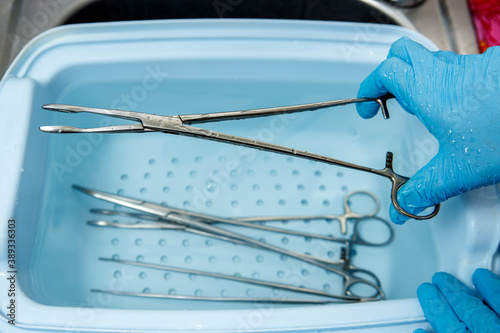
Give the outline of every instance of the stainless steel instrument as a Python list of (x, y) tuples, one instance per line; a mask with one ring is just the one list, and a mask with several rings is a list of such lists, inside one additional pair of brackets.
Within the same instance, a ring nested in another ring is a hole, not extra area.
[(85, 107), (56, 104), (47, 104), (42, 107), (47, 110), (71, 113), (79, 113), (84, 112), (137, 121), (135, 124), (81, 129), (70, 126), (41, 126), (40, 130), (51, 133), (137, 133), (157, 131), (161, 132), (224, 142), (297, 157), (371, 173), (387, 178), (392, 182), (391, 201), (397, 211), (405, 216), (416, 219), (429, 219), (437, 215), (440, 205), (436, 205), (430, 214), (422, 216), (405, 211), (397, 202), (397, 191), (409, 178), (396, 174), (393, 169), (393, 155), (390, 151), (386, 155), (386, 161), (384, 169), (376, 169), (339, 160), (333, 158), (274, 144), (186, 125), (212, 122), (252, 118), (315, 110), (334, 106), (365, 102), (375, 102), (379, 104), (385, 119), (389, 117), (386, 102), (393, 95), (387, 95), (380, 98), (355, 98), (282, 107), (200, 114), (165, 116), (136, 112)]
[[(345, 246), (340, 260), (334, 261), (292, 251), (251, 238), (242, 234), (221, 228), (219, 224), (226, 224), (233, 220), (226, 218), (222, 219), (209, 215), (201, 214), (179, 209), (175, 209), (150, 202), (89, 189), (73, 184), (74, 188), (99, 199), (146, 213), (146, 220), (156, 220), (156, 222), (125, 224), (115, 222), (97, 221), (92, 221), (88, 223), (95, 226), (120, 228), (145, 229), (171, 229), (192, 232), (234, 243), (258, 248), (295, 258), (341, 276), (344, 282), (342, 295), (322, 294), (332, 299), (348, 301), (367, 301), (383, 299), (384, 294), (381, 288), (379, 279), (370, 271), (356, 267), (351, 262), (352, 257), (351, 251), (354, 244), (374, 246), (385, 246), (393, 239), (393, 232), (388, 222), (376, 217), (368, 215), (355, 219), (351, 237), (341, 238), (335, 238), (335, 242), (341, 242)], [(368, 221), (373, 219), (382, 222), (384, 226), (388, 227), (388, 239), (380, 243), (367, 241), (360, 236), (359, 227), (362, 223), (375, 223)], [(362, 285), (374, 292), (369, 295), (357, 295), (351, 288)], [(255, 229), (258, 226), (249, 222), (238, 221), (237, 225)], [(252, 282), (262, 285), (262, 281), (251, 279), (246, 279), (247, 284)], [(281, 228), (273, 228), (272, 232), (284, 232), (289, 231)], [(297, 233), (297, 235), (309, 237), (309, 233)], [(114, 213), (105, 210), (105, 214)], [(319, 295), (318, 290), (312, 294)], [(121, 213), (127, 215), (135, 215), (128, 213)], [(293, 299), (292, 304), (297, 302)], [(303, 290), (310, 294), (312, 292)]]

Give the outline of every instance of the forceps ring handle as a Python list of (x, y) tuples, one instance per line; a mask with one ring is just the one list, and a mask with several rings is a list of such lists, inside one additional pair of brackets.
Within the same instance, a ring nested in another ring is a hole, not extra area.
[(430, 214), (421, 216), (408, 212), (402, 208), (399, 204), (397, 200), (397, 195), (398, 191), (410, 178), (400, 176), (394, 172), (392, 163), (393, 161), (393, 154), (390, 152), (388, 152), (386, 158), (386, 167), (382, 171), (381, 175), (382, 175), (390, 179), (392, 183), (391, 196), (391, 200), (393, 205), (397, 212), (407, 217), (412, 218), (418, 220), (426, 220), (435, 217), (438, 213), (440, 209), (440, 204), (435, 205), (433, 210)]
[[(368, 299), (374, 299), (378, 297), (380, 299), (385, 299), (384, 293), (381, 287), (381, 284), (377, 276), (368, 270), (350, 267), (348, 271), (348, 277), (344, 279), (344, 284), (343, 291), (345, 296), (356, 297)], [(364, 296), (356, 294), (352, 289), (356, 285), (364, 285), (374, 290), (374, 294)], [(354, 274), (359, 273), (365, 274), (375, 280), (372, 282), (364, 278), (360, 278)]]
[[(343, 206), (344, 204), (344, 213), (347, 218), (352, 217), (352, 218), (356, 218), (371, 217), (376, 215), (380, 209), (380, 203), (378, 199), (373, 193), (366, 191), (355, 191), (348, 194), (344, 197)], [(362, 214), (354, 212), (350, 207), (349, 202), (350, 199), (357, 195), (365, 195), (371, 198), (374, 202), (376, 207), (370, 213)]]

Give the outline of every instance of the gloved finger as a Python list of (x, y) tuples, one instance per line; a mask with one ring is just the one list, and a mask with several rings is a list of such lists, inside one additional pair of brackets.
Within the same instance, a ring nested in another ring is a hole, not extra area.
[(429, 332), (421, 328), (418, 329), (413, 332), (414, 333), (429, 333)]
[(454, 332), (459, 333), (470, 332), (465, 324), (461, 322), (444, 296), (438, 289), (437, 287), (429, 283), (423, 283), (417, 290), (417, 294), (419, 302), (426, 318), (434, 330), (438, 333)]
[(500, 277), (489, 270), (485, 269), (477, 269), (474, 273), (472, 279), (475, 286), (478, 291), (489, 306), (500, 317)]
[(500, 319), (495, 312), (483, 303), (481, 299), (476, 296), (470, 289), (457, 279), (451, 275), (447, 273), (440, 272), (435, 274), (432, 280), (433, 284), (437, 286), (448, 302), (453, 309), (458, 318), (465, 323), (469, 330), (473, 332), (500, 332)]
[[(408, 88), (413, 86), (414, 76), (413, 70), (411, 66), (397, 58), (389, 58), (381, 63), (371, 74), (369, 74), (361, 84), (357, 94), (358, 98), (365, 97), (373, 98), (383, 96), (388, 92), (392, 93), (404, 108), (408, 111), (410, 111), (405, 102), (409, 97)], [(362, 102), (355, 105), (360, 116), (366, 119), (375, 116), (380, 106), (375, 102)]]
[(396, 57), (413, 66), (414, 61), (423, 62), (433, 57), (433, 53), (426, 48), (422, 45), (412, 40), (407, 37), (403, 37), (398, 40), (392, 44), (391, 48), (390, 48), (388, 57)]
[[(391, 201), (389, 212), (391, 221), (396, 224), (401, 225), (405, 223), (406, 221), (410, 219), (410, 217), (408, 217), (400, 213), (394, 206)], [(417, 215), (422, 212), (426, 208), (412, 209), (411, 209), (407, 207), (405, 208), (406, 205), (402, 205), (402, 201), (399, 198), (399, 193), (398, 196), (398, 202), (400, 206), (404, 211), (412, 214)]]
[[(465, 162), (456, 159), (453, 155), (446, 155), (440, 151), (423, 167), (414, 174), (398, 191), (397, 199), (399, 204), (404, 210), (413, 214), (418, 214), (426, 208), (434, 206), (450, 198), (465, 192), (474, 188), (467, 181), (462, 170), (468, 168), (465, 164), (460, 165)], [(408, 218), (398, 213), (391, 204), (390, 212), (392, 221), (397, 224), (403, 224)]]
[[(441, 165), (440, 157), (436, 156), (419, 170), (398, 190), (397, 201), (400, 206), (404, 211), (417, 215), (427, 208), (432, 207), (446, 199), (446, 193), (443, 188), (442, 176), (443, 168), (439, 166)], [(402, 224), (410, 218), (403, 215), (396, 210), (391, 202), (390, 211), (390, 215), (391, 221), (397, 224)]]
[(437, 57), (438, 57), (447, 61), (450, 61), (455, 59), (458, 55), (455, 53), (451, 51), (437, 51), (436, 53)]

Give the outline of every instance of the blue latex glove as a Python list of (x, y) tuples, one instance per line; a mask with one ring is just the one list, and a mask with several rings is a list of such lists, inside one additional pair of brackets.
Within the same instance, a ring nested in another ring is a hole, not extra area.
[[(387, 59), (362, 82), (357, 97), (380, 97), (389, 92), (394, 95), (404, 110), (416, 116), (439, 142), (439, 150), (432, 160), (415, 174), (398, 192), (397, 200), (401, 207), (407, 211), (416, 214), (449, 198), (470, 190), (500, 182), (500, 47), (489, 48), (484, 54), (461, 56), (449, 51), (431, 52), (421, 45), (404, 37), (392, 45)], [(378, 111), (378, 103), (357, 103), (358, 114), (365, 118), (373, 117)], [(401, 224), (409, 218), (398, 213), (391, 204), (390, 216), (393, 222)]]
[[(437, 273), (433, 276), (432, 283), (424, 283), (418, 288), (417, 295), (422, 308), (427, 319), (436, 333), (455, 332), (453, 333), (466, 332), (476, 332), (480, 333), (495, 332), (500, 332), (500, 277), (488, 270), (484, 269), (477, 269), (473, 275), (473, 283), (481, 297), (477, 296), (461, 282), (448, 273)], [(413, 333), (425, 333), (426, 331), (422, 329), (418, 329)], [(483, 299), (487, 304), (483, 304)]]

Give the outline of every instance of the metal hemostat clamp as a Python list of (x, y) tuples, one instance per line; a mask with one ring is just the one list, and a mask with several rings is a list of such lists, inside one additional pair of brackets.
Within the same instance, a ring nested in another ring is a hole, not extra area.
[(117, 118), (126, 119), (139, 122), (134, 124), (82, 129), (70, 126), (40, 126), (41, 131), (52, 133), (136, 133), (156, 131), (229, 143), (302, 158), (371, 173), (387, 178), (392, 182), (391, 200), (396, 210), (407, 217), (421, 220), (432, 218), (438, 214), (440, 205), (436, 205), (430, 214), (421, 216), (405, 211), (397, 201), (397, 192), (402, 185), (407, 182), (409, 178), (396, 174), (392, 168), (393, 154), (388, 151), (384, 169), (375, 169), (296, 149), (265, 142), (190, 126), (192, 124), (230, 120), (235, 120), (315, 110), (328, 107), (364, 102), (377, 102), (380, 106), (385, 119), (389, 118), (386, 101), (394, 96), (389, 94), (379, 98), (356, 98), (289, 106), (237, 111), (200, 114), (165, 116), (136, 112), (84, 107), (56, 104), (47, 104), (42, 107), (47, 110), (71, 113), (78, 113), (82, 112), (98, 114)]
[[(127, 228), (136, 229), (175, 229), (198, 234), (237, 244), (256, 248), (288, 256), (323, 269), (339, 276), (344, 280), (343, 295), (321, 294), (337, 300), (354, 301), (371, 301), (385, 298), (380, 281), (374, 273), (365, 269), (356, 267), (351, 262), (350, 251), (338, 261), (334, 261), (327, 259), (293, 251), (273, 245), (239, 233), (222, 228), (213, 220), (198, 217), (195, 213), (183, 210), (170, 208), (151, 202), (85, 188), (74, 184), (73, 188), (98, 199), (139, 211), (143, 214), (151, 215), (147, 220), (151, 221), (158, 220), (154, 223), (119, 223), (103, 221), (87, 221), (91, 225), (97, 227)], [(393, 240), (393, 232), (388, 222), (373, 216), (367, 216), (355, 220), (352, 236), (347, 238), (337, 238), (333, 241), (340, 242), (350, 249), (353, 244), (372, 246), (385, 246)], [(388, 227), (388, 238), (381, 242), (372, 242), (364, 240), (358, 230), (359, 224), (368, 223), (371, 219), (376, 219)], [(374, 292), (371, 294), (359, 295), (352, 289), (361, 285), (367, 290)], [(238, 225), (250, 228), (256, 228), (252, 223), (238, 221)], [(114, 214), (108, 211), (93, 210), (95, 213)], [(271, 231), (280, 232), (289, 231), (276, 228)], [(230, 219), (222, 219), (221, 223), (229, 223)], [(308, 293), (318, 295), (318, 291)], [(254, 284), (261, 283), (253, 279)]]
[[(355, 239), (348, 240), (356, 244), (371, 246), (384, 246), (388, 244), (392, 241), (394, 234), (392, 227), (388, 222), (375, 216), (378, 211), (380, 206), (377, 198), (372, 193), (363, 191), (357, 191), (349, 194), (344, 197), (344, 213), (340, 215), (291, 216), (274, 216), (235, 218), (226, 218), (172, 207), (165, 205), (163, 207), (165, 215), (176, 214), (192, 218), (209, 224), (218, 223), (233, 225), (261, 230), (317, 239), (339, 243), (345, 243), (348, 239), (344, 237), (337, 237), (306, 232), (290, 230), (271, 226), (252, 223), (253, 222), (266, 222), (280, 220), (299, 220), (324, 219), (339, 220), (342, 234), (346, 235), (347, 229), (347, 220), (354, 220), (354, 231)], [(134, 223), (130, 224), (118, 223), (100, 220), (88, 222), (90, 225), (112, 227), (126, 229), (181, 229), (185, 231), (192, 231), (192, 229), (184, 229), (178, 226), (165, 223), (164, 219), (152, 215), (127, 212), (92, 209), (91, 212), (103, 215), (119, 215), (137, 218), (143, 220), (154, 221), (154, 223)], [(357, 226), (360, 220), (366, 220), (371, 219), (388, 231), (388, 236), (385, 240), (378, 242), (371, 241), (362, 237), (357, 231)], [(360, 194), (367, 196), (374, 200), (376, 207), (373, 211), (365, 214), (353, 212), (348, 205), (348, 199)], [(106, 194), (107, 198), (113, 198), (118, 201), (124, 200), (124, 197), (110, 194)], [(96, 190), (91, 193), (97, 193)]]
[(343, 303), (348, 303), (362, 301), (375, 301), (375, 298), (358, 298), (352, 295), (342, 296), (335, 295), (319, 290), (297, 286), (244, 277), (184, 268), (133, 261), (101, 257), (99, 260), (125, 265), (135, 266), (152, 269), (188, 274), (192, 274), (245, 283), (254, 285), (267, 287), (304, 294), (323, 297), (319, 299), (312, 299), (270, 298), (234, 297), (217, 297), (177, 295), (154, 294), (140, 293), (132, 293), (128, 292), (93, 289), (90, 291), (109, 293), (121, 295), (160, 298), (186, 299), (195, 300), (241, 302), (258, 302), (275, 303), (308, 304)]

